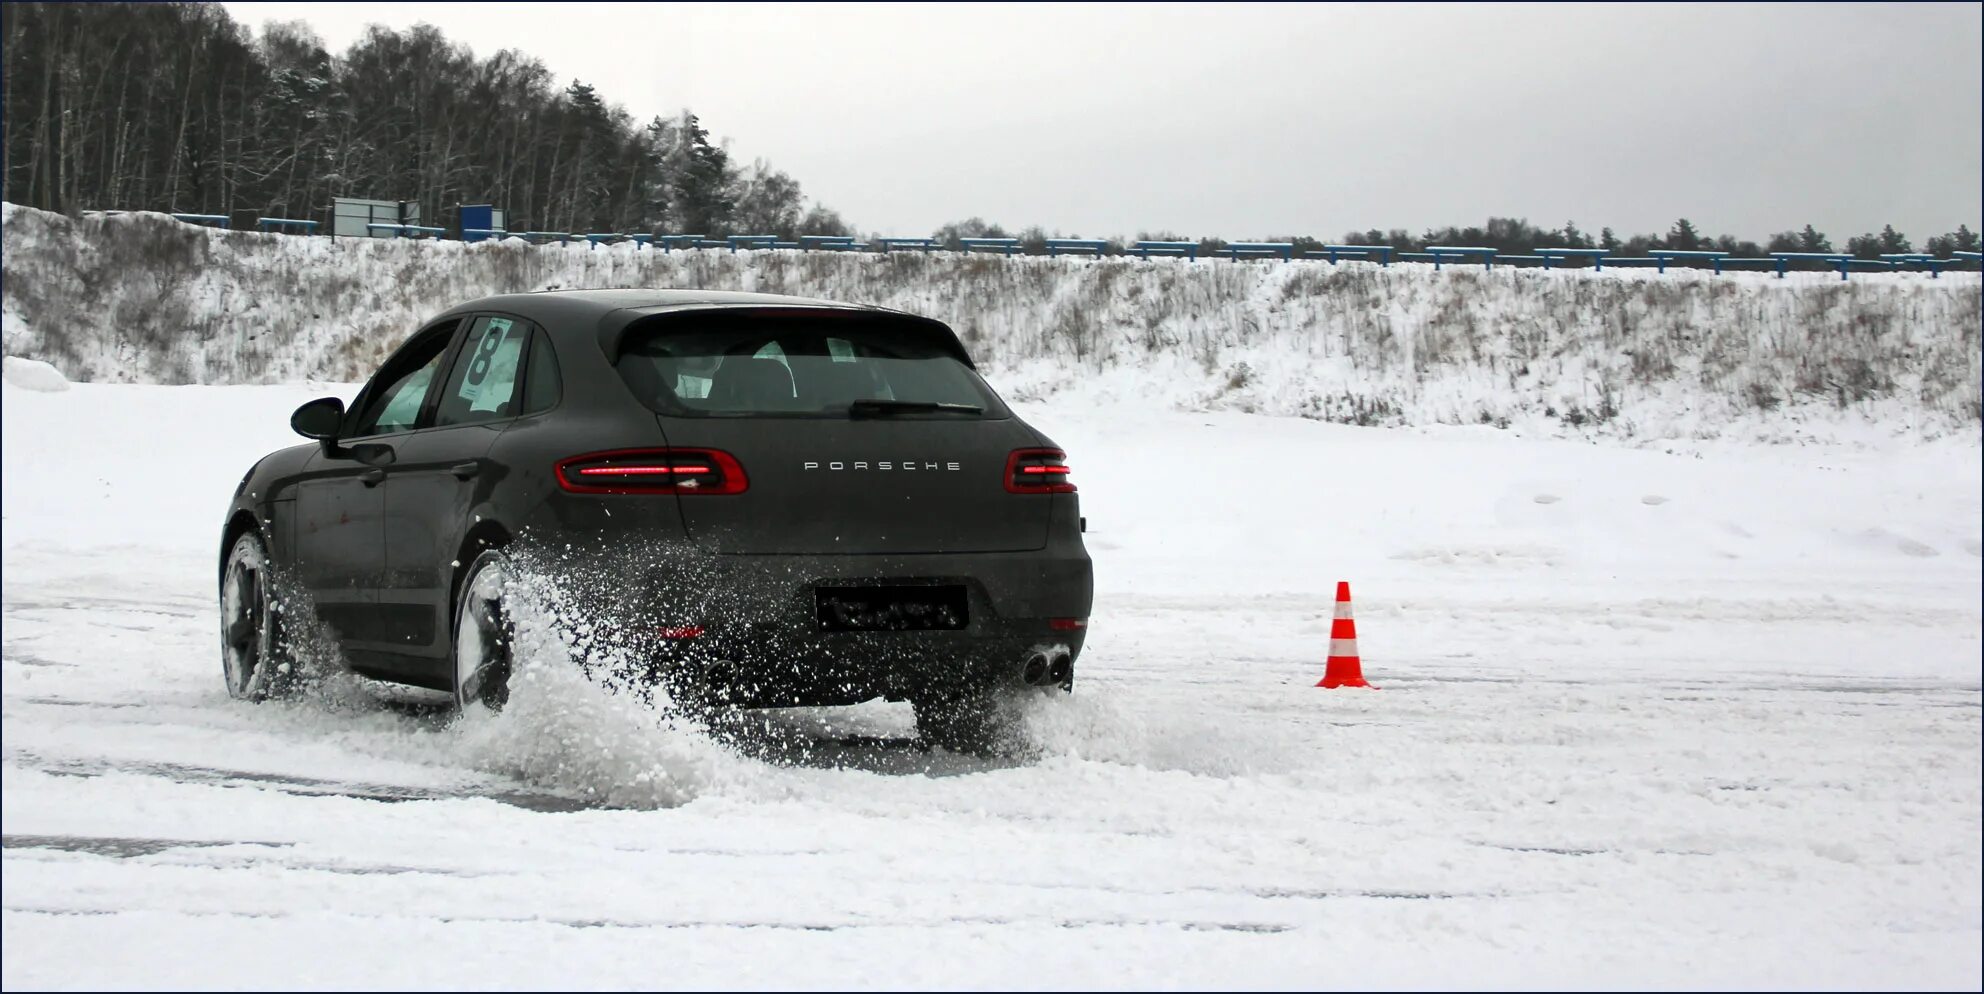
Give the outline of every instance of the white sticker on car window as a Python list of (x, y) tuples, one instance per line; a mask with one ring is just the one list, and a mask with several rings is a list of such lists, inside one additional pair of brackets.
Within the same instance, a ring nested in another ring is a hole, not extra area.
[(509, 401), (514, 392), (515, 380), (522, 341), (522, 334), (514, 334), (514, 322), (505, 318), (490, 318), (468, 361), (469, 365), (457, 393), (460, 399), (467, 401), (468, 410), (480, 412), (494, 411)]

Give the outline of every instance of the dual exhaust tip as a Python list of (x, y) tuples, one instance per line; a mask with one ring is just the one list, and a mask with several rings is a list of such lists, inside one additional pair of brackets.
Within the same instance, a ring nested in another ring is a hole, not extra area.
[(1020, 675), (1023, 682), (1030, 686), (1066, 686), (1071, 682), (1072, 670), (1071, 654), (1063, 650), (1050, 653), (1034, 652), (1026, 656), (1021, 666)]

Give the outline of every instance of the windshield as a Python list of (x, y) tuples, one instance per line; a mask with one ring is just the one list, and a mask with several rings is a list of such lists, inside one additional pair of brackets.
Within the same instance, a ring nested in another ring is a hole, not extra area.
[(782, 315), (760, 316), (745, 314), (664, 320), (629, 333), (616, 369), (641, 402), (662, 414), (699, 416), (877, 417), (970, 419), (1006, 417), (1004, 409), (976, 373), (950, 353), (948, 343), (931, 339), (930, 332), (893, 321)]

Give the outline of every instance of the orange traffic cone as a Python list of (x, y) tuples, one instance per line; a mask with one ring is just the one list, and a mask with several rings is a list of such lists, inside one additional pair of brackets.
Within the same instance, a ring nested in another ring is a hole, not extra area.
[(1356, 687), (1375, 689), (1362, 677), (1348, 582), (1338, 582), (1335, 610), (1325, 677), (1316, 685), (1321, 688)]

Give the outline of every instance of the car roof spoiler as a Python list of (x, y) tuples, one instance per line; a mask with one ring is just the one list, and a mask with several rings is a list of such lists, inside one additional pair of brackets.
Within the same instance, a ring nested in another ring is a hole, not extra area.
[(758, 305), (714, 304), (644, 308), (630, 308), (613, 311), (601, 319), (598, 337), (600, 346), (609, 364), (616, 364), (622, 353), (627, 336), (635, 328), (657, 320), (707, 318), (713, 315), (789, 318), (805, 317), (831, 321), (856, 321), (884, 323), (903, 328), (919, 329), (942, 346), (946, 352), (969, 368), (977, 367), (953, 331), (944, 322), (904, 312), (868, 307), (808, 305)]

